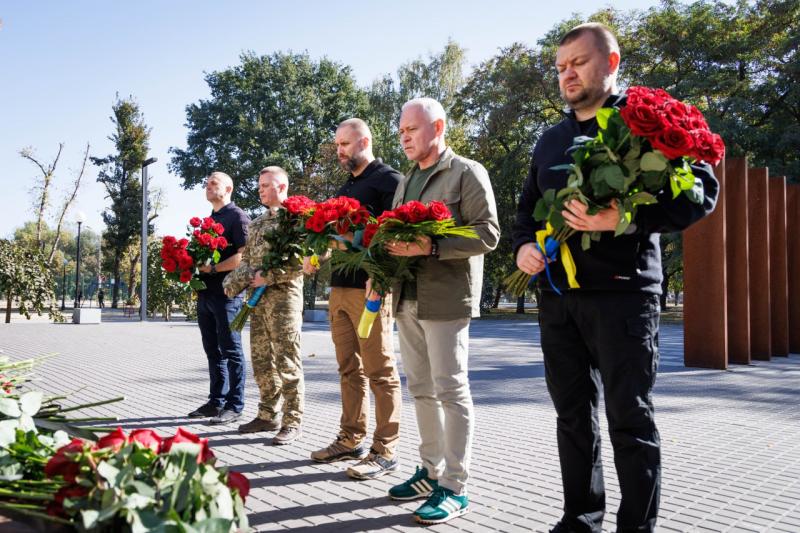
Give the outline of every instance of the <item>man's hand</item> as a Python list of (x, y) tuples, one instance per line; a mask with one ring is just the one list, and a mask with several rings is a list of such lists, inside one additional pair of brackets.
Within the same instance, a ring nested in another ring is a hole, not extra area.
[(565, 204), (566, 209), (561, 212), (566, 222), (571, 228), (581, 231), (612, 231), (616, 228), (619, 218), (616, 200), (612, 200), (612, 206), (601, 210), (596, 215), (587, 215), (588, 207), (578, 200), (574, 199)]
[(303, 273), (310, 275), (315, 274), (319, 270), (319, 266), (315, 266), (312, 262), (311, 258), (312, 257), (308, 256), (303, 258)]
[(377, 291), (372, 290), (372, 280), (373, 279), (369, 278), (366, 283), (365, 296), (366, 299), (372, 301), (378, 300), (382, 297)]
[(518, 250), (516, 259), (517, 267), (522, 271), (529, 275), (535, 275), (545, 269), (545, 256), (538, 248), (534, 242), (523, 244)]
[(410, 243), (397, 241), (391, 241), (386, 244), (385, 248), (391, 255), (408, 257), (419, 256), (426, 256), (430, 255), (432, 242), (430, 236), (421, 236), (416, 240), (418, 241)]
[(262, 270), (256, 271), (253, 279), (250, 283), (250, 288), (255, 288), (267, 285), (266, 279), (262, 275)]
[(210, 273), (211, 270), (210, 265), (204, 265), (199, 267), (198, 268), (199, 272), (204, 273)]

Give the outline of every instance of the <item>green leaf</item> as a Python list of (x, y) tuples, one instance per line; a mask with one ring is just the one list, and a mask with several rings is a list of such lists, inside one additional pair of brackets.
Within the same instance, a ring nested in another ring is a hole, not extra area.
[(639, 192), (630, 196), (628, 199), (633, 206), (642, 205), (647, 205), (657, 203), (657, 199), (651, 194), (647, 192)]
[(677, 178), (674, 174), (670, 175), (669, 179), (671, 188), (673, 194), (672, 198), (674, 199), (678, 197), (679, 194), (680, 196), (681, 190), (680, 186), (677, 182)]
[(0, 398), (0, 413), (8, 417), (15, 418), (19, 417), (22, 414), (18, 401), (12, 398)]
[(106, 461), (101, 461), (97, 467), (97, 472), (108, 482), (111, 487), (116, 487), (118, 482), (118, 478), (120, 471), (119, 469), (113, 466)]
[(598, 125), (600, 129), (606, 129), (608, 126), (609, 119), (614, 112), (614, 108), (602, 108), (597, 111), (596, 117)]
[(537, 202), (534, 209), (533, 218), (538, 221), (542, 221), (546, 219), (550, 210), (544, 198), (540, 198)]
[(640, 165), (641, 171), (662, 171), (666, 169), (668, 165), (668, 160), (659, 152), (652, 152), (652, 151), (644, 154), (641, 159)]
[(212, 254), (212, 260), (215, 264), (219, 262), (221, 255), (219, 251), (220, 250), (214, 250)]
[(193, 523), (194, 529), (200, 533), (229, 533), (234, 522), (230, 519), (220, 518), (210, 518), (194, 524)]
[(81, 510), (81, 515), (84, 529), (89, 530), (94, 529), (97, 524), (99, 517), (99, 511), (92, 509)]
[(611, 189), (621, 191), (624, 189), (625, 181), (625, 177), (621, 168), (617, 165), (606, 165), (595, 170), (594, 174), (598, 179), (602, 179)]
[(41, 407), (43, 394), (39, 391), (28, 391), (20, 396), (19, 402), (21, 410), (24, 413), (33, 416), (39, 411)]

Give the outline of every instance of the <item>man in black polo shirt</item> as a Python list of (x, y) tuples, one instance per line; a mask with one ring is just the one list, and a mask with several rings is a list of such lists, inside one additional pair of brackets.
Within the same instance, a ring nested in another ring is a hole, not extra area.
[(231, 331), (229, 324), (242, 307), (242, 295), (228, 299), (222, 287), (222, 281), (228, 272), (236, 268), (240, 262), (250, 220), (248, 216), (230, 200), (234, 183), (226, 173), (214, 172), (208, 176), (205, 186), (206, 197), (213, 207), (211, 218), (224, 226), (224, 234), (230, 245), (221, 252), (220, 262), (214, 265), (200, 267), (200, 277), (207, 287), (198, 292), (197, 312), (203, 345), (209, 362), (210, 390), (207, 402), (187, 415), (194, 418), (210, 417), (213, 424), (229, 423), (239, 418), (244, 407), (245, 365), (240, 332)]
[[(329, 307), (332, 335), (339, 367), (342, 399), (342, 413), (339, 434), (330, 445), (312, 453), (311, 458), (318, 462), (330, 462), (346, 459), (362, 459), (348, 469), (346, 474), (355, 479), (372, 479), (397, 469), (395, 450), (398, 439), (401, 404), (401, 389), (393, 348), (393, 322), (390, 314), (392, 297), (387, 294), (380, 312), (380, 325), (375, 324), (368, 339), (360, 339), (357, 334), (357, 327), (364, 307), (367, 276), (364, 271), (352, 275), (332, 274)], [(396, 187), (402, 178), (401, 174), (373, 156), (371, 131), (363, 120), (353, 118), (342, 122), (337, 129), (335, 139), (339, 161), (343, 168), (351, 173), (349, 178), (336, 195), (355, 198), (375, 216), (390, 208)], [(368, 452), (363, 443), (366, 437), (368, 414), (368, 383), (374, 395), (376, 422), (372, 445)], [(304, 268), (308, 273), (315, 269), (306, 260)], [(379, 297), (373, 292), (372, 299)]]

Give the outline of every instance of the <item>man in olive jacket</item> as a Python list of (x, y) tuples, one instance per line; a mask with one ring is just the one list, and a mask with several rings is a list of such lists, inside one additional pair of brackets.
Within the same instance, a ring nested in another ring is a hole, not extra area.
[(409, 391), (414, 400), (421, 442), (419, 447), (422, 467), (407, 481), (390, 489), (389, 496), (400, 501), (426, 497), (426, 502), (414, 514), (416, 521), (426, 524), (441, 523), (465, 513), (468, 507), (466, 491), (473, 425), (473, 408), (468, 379), (468, 329), (471, 317), (478, 316), (483, 273), (483, 255), (496, 247), (500, 232), (494, 197), (487, 172), (481, 164), (455, 154), (445, 143), (446, 116), (441, 104), (430, 98), (417, 98), (403, 105), (399, 129), (402, 147), (408, 158), (416, 163), (399, 186), (394, 197), (393, 206), (416, 200), (426, 203), (435, 200), (445, 202), (457, 224), (472, 226), (478, 235), (476, 239), (453, 237), (432, 241), (429, 237), (420, 238), (417, 243), (388, 243), (387, 250), (395, 256), (422, 256), (415, 280), (393, 287), (394, 306), (401, 350)]

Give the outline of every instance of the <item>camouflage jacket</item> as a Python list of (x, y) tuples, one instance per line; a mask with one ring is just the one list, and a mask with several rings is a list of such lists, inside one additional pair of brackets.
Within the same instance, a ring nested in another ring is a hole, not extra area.
[[(269, 249), (269, 245), (264, 238), (266, 232), (273, 229), (277, 226), (276, 210), (268, 209), (265, 213), (253, 220), (249, 226), (247, 238), (241, 261), (237, 268), (225, 277), (223, 285), (226, 294), (230, 297), (235, 296), (248, 287), (258, 270), (262, 270), (262, 259)], [(286, 269), (273, 269), (261, 274), (266, 280), (268, 286), (276, 288), (287, 289), (298, 288), (302, 291), (303, 282), (302, 263), (286, 265)]]

